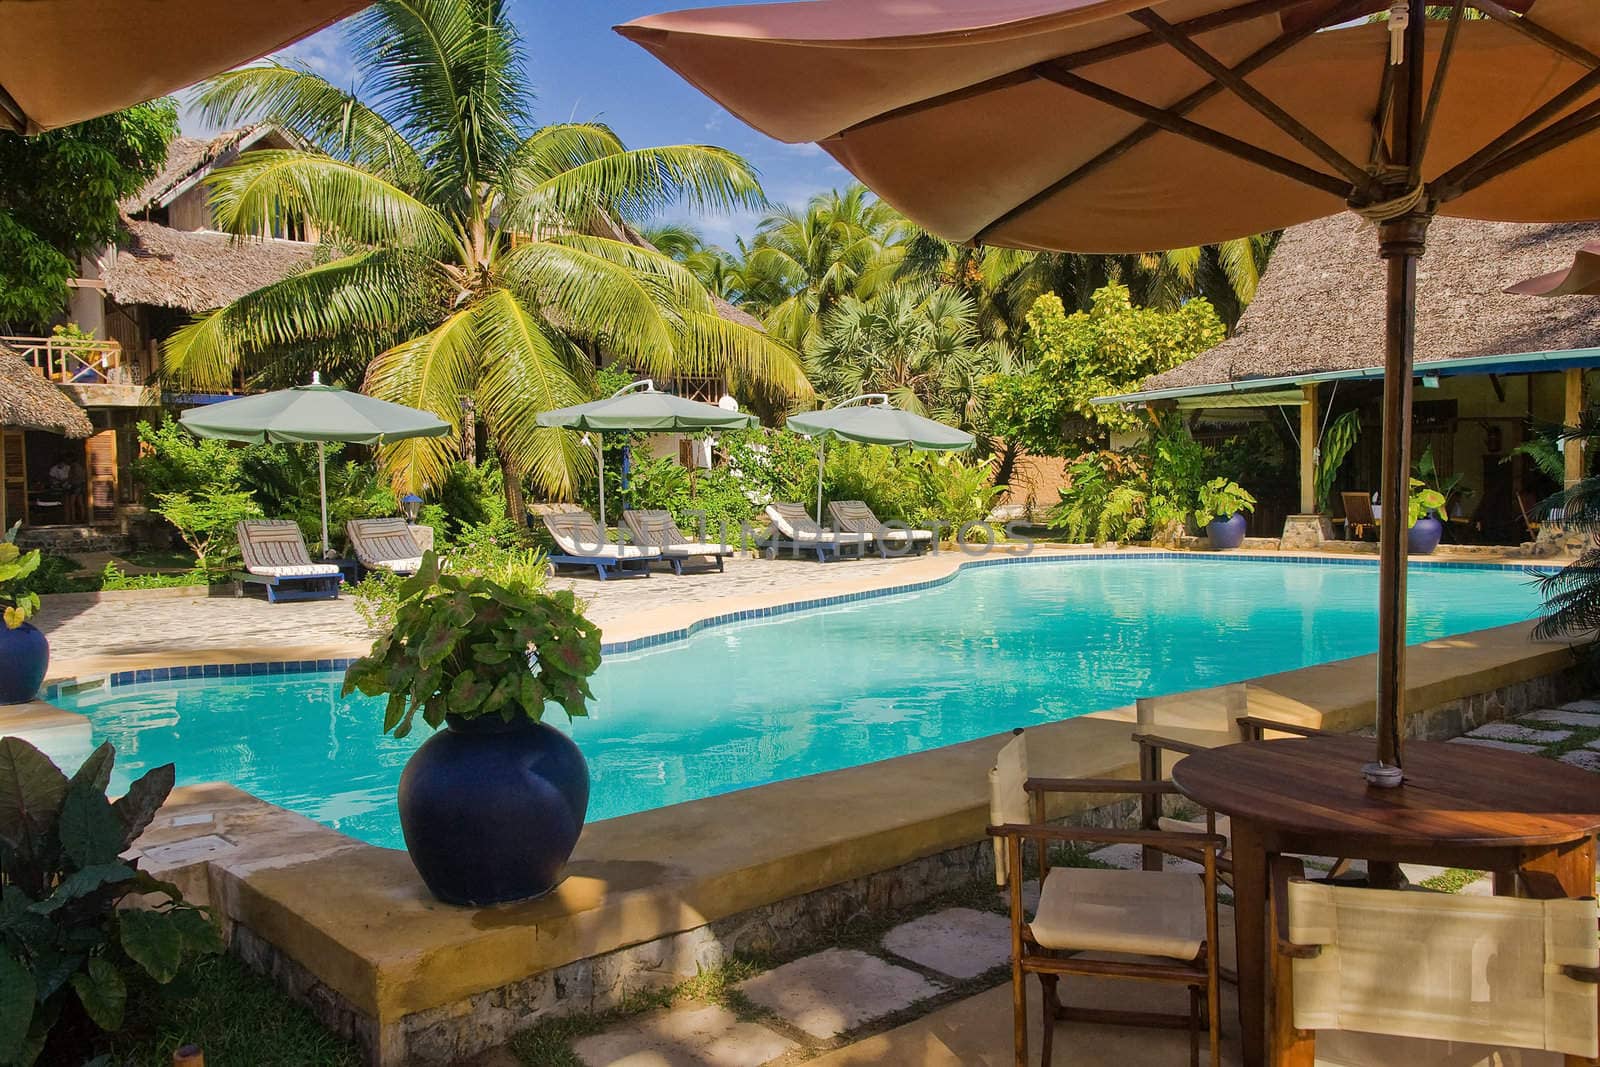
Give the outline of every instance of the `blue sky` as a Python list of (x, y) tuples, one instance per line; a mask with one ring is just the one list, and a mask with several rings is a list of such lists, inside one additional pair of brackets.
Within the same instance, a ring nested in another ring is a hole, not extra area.
[[(815, 145), (785, 145), (752, 130), (668, 70), (637, 46), (615, 34), (611, 26), (649, 13), (689, 6), (707, 6), (716, 0), (655, 0), (511, 0), (511, 12), (523, 35), (531, 81), (538, 96), (538, 117), (541, 122), (600, 120), (610, 125), (630, 147), (685, 143), (710, 143), (738, 152), (757, 166), (768, 198), (777, 203), (801, 203), (815, 193), (847, 184), (851, 177)], [(283, 55), (303, 62), (340, 85), (350, 85), (356, 74), (337, 26), (287, 49)], [(757, 219), (749, 215), (712, 216), (683, 213), (677, 217), (695, 224), (709, 240), (730, 246), (735, 235), (750, 236)], [(185, 116), (185, 133), (205, 134), (192, 116)]]

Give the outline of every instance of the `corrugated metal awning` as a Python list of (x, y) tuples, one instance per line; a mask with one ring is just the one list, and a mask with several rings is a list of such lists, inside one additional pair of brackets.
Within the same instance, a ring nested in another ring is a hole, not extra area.
[[(1207, 398), (1203, 406), (1248, 405), (1273, 406), (1300, 402), (1281, 399), (1286, 393), (1286, 388), (1312, 383), (1383, 378), (1383, 367), (1378, 366), (1348, 370), (1312, 372), (1295, 375), (1233, 381), (1132, 393), (1094, 398), (1093, 404), (1127, 404), (1191, 398)], [(1575, 368), (1600, 368), (1600, 347), (1562, 351), (1525, 353), (1432, 361), (1414, 365), (1414, 376), (1505, 375), (1552, 372)]]

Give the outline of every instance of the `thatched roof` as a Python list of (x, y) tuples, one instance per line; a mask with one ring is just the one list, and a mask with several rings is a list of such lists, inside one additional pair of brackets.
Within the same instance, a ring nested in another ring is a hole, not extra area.
[(123, 220), (128, 238), (103, 273), (107, 294), (120, 305), (143, 304), (175, 308), (194, 313), (213, 310), (312, 263), (317, 249), (312, 244), (275, 239), (240, 238), (211, 231), (181, 231), (149, 222)]
[[(1384, 360), (1385, 271), (1378, 255), (1375, 227), (1348, 213), (1290, 228), (1283, 235), (1257, 293), (1233, 337), (1171, 371), (1145, 379), (1140, 392), (1381, 366)], [(1600, 223), (1538, 224), (1491, 223), (1438, 216), (1427, 232), (1427, 252), (1419, 263), (1416, 362), (1600, 347), (1600, 300), (1582, 297), (1540, 299), (1503, 293), (1505, 286), (1567, 264), (1578, 245), (1600, 238)]]
[(88, 416), (62, 392), (28, 365), (14, 349), (0, 343), (0, 427), (48, 432), (75, 438), (86, 438), (94, 432)]
[(146, 210), (164, 206), (207, 174), (214, 166), (233, 162), (242, 151), (271, 144), (293, 144), (292, 140), (278, 127), (266, 124), (256, 124), (222, 132), (209, 139), (175, 137), (169, 142), (166, 161), (162, 169), (144, 187), (121, 202), (121, 208), (126, 214), (137, 215)]

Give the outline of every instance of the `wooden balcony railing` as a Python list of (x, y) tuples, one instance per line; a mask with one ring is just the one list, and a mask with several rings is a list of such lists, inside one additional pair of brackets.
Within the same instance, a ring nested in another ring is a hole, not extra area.
[(121, 384), (130, 382), (131, 378), (123, 364), (121, 345), (115, 340), (81, 340), (53, 337), (0, 336), (0, 342), (17, 350), (23, 359), (50, 381), (63, 384)]

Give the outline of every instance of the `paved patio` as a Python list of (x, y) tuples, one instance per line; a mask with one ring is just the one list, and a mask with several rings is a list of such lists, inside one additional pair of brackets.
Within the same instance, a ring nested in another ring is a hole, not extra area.
[[(208, 653), (230, 658), (243, 651), (317, 647), (321, 656), (360, 654), (373, 639), (349, 595), (334, 600), (269, 604), (258, 594), (239, 598), (157, 590), (106, 595), (66, 594), (49, 597), (35, 620), (51, 641), (52, 676), (109, 669), (116, 660), (128, 658), (145, 667), (180, 661), (204, 662)], [(605, 628), (607, 640), (624, 634), (615, 624), (628, 617), (630, 631), (650, 619), (677, 626), (669, 616), (694, 617), (713, 613), (708, 606), (719, 601), (779, 600), (920, 580), (931, 574), (944, 573), (969, 557), (954, 551), (927, 557), (846, 559), (821, 565), (810, 559), (728, 559), (725, 572), (701, 569), (678, 576), (661, 567), (646, 579), (614, 579), (603, 582), (564, 569), (553, 585), (574, 590), (585, 602), (587, 615)]]

